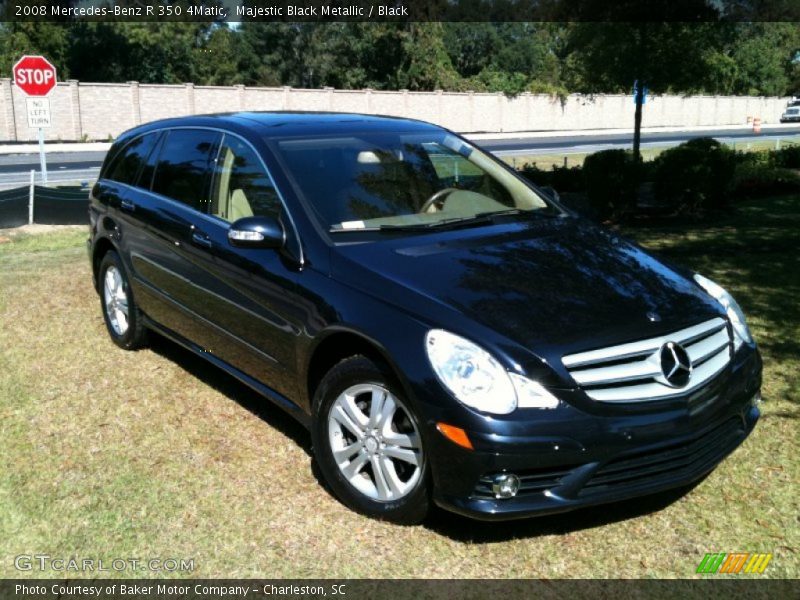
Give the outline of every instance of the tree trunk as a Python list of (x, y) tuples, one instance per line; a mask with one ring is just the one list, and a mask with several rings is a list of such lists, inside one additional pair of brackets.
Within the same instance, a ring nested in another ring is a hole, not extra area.
[(633, 150), (634, 161), (638, 163), (641, 161), (640, 147), (641, 137), (641, 129), (642, 111), (644, 100), (645, 83), (639, 79), (636, 86), (635, 103), (635, 118), (634, 127)]

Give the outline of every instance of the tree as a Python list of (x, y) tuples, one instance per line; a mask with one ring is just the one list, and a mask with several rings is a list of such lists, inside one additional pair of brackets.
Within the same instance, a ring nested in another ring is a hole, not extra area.
[(58, 23), (32, 22), (0, 22), (0, 73), (8, 74), (16, 61), (24, 54), (40, 54), (46, 56), (57, 69), (59, 78), (63, 79), (71, 76), (67, 63), (67, 57), (69, 49), (69, 25)]
[[(594, 15), (595, 18), (605, 17), (605, 22), (584, 22), (576, 24), (571, 32), (570, 47), (575, 59), (574, 63), (580, 92), (625, 92), (638, 82), (635, 103), (633, 150), (635, 159), (640, 161), (640, 147), (643, 98), (645, 87), (654, 93), (696, 91), (702, 88), (707, 69), (706, 57), (711, 50), (720, 45), (720, 28), (710, 20), (717, 14), (701, 0), (695, 1), (697, 18), (707, 21), (692, 23), (668, 21), (671, 16), (666, 10), (663, 15), (641, 14), (642, 6), (635, 0), (621, 0), (607, 8), (604, 15)], [(626, 16), (641, 19), (630, 23), (619, 22)], [(651, 22), (660, 16), (664, 22)]]
[(206, 35), (202, 37), (198, 46), (193, 49), (192, 63), (195, 63), (196, 83), (200, 85), (229, 85), (243, 83), (244, 79), (238, 68), (238, 61), (242, 51), (241, 37), (234, 32), (225, 24), (219, 24), (210, 28)]
[(398, 75), (398, 82), (401, 87), (416, 90), (449, 89), (456, 89), (460, 78), (452, 65), (443, 43), (443, 31), (442, 24), (437, 22), (414, 22), (409, 24), (405, 34), (403, 46), (404, 62), (400, 67)]
[(790, 92), (790, 81), (792, 69), (792, 62), (800, 49), (800, 32), (796, 23), (756, 23), (741, 27), (734, 47), (730, 49), (731, 57), (737, 65), (737, 76), (734, 83), (733, 92), (738, 94), (779, 96)]

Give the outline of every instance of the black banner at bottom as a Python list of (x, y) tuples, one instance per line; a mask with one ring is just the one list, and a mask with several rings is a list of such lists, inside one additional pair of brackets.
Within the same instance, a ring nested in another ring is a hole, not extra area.
[(337, 600), (383, 599), (394, 600), (462, 600), (477, 599), (504, 600), (512, 598), (559, 599), (590, 598), (600, 600), (670, 599), (701, 598), (705, 600), (740, 598), (796, 598), (800, 589), (799, 580), (731, 579), (706, 577), (692, 580), (426, 580), (404, 579), (397, 580), (331, 579), (311, 580), (199, 579), (119, 580), (111, 579), (50, 579), (0, 580), (0, 597), (33, 600), (123, 599), (128, 600), (217, 600), (281, 598), (297, 599), (330, 598)]

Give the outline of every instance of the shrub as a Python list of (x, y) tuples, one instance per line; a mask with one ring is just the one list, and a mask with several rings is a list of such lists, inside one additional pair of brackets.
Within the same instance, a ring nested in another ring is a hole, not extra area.
[(537, 165), (528, 163), (519, 169), (519, 173), (533, 183), (541, 187), (547, 186), (552, 187), (559, 192), (579, 192), (583, 191), (583, 185), (582, 170), (581, 166), (567, 167), (554, 166), (552, 170), (548, 171), (539, 168)]
[(794, 192), (800, 192), (800, 174), (792, 170), (773, 166), (762, 162), (745, 160), (740, 162), (736, 167), (733, 186), (734, 194), (741, 197), (759, 197)]
[(793, 169), (800, 169), (800, 145), (793, 145), (791, 146), (787, 146), (775, 151), (771, 152), (775, 166), (777, 167)]
[(635, 209), (640, 170), (631, 153), (624, 150), (615, 149), (597, 152), (586, 157), (583, 168), (583, 180), (589, 204), (599, 220), (606, 220), (612, 218), (619, 218), (631, 212)]
[(548, 186), (552, 185), (552, 173), (541, 169), (534, 163), (527, 163), (517, 170), (521, 175), (536, 185), (541, 186)]
[(554, 166), (551, 172), (551, 186), (560, 192), (582, 192), (584, 187), (583, 178), (582, 174), (584, 169), (580, 166), (567, 167), (559, 166)]
[(736, 153), (712, 138), (696, 138), (663, 152), (656, 158), (653, 170), (653, 186), (656, 199), (660, 202), (673, 207), (678, 212), (697, 214), (710, 210), (722, 208), (728, 204), (737, 160)]

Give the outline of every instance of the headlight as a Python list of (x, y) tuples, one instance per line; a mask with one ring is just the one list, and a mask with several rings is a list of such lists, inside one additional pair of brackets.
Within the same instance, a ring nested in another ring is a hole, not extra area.
[(738, 349), (741, 345), (742, 341), (749, 343), (754, 342), (746, 321), (744, 314), (741, 308), (732, 296), (723, 288), (709, 279), (699, 274), (695, 274), (694, 278), (696, 282), (714, 298), (716, 299), (725, 310), (736, 335), (735, 346)]
[(507, 414), (519, 407), (553, 408), (558, 405), (558, 401), (538, 383), (516, 374), (509, 374), (493, 356), (477, 345), (445, 330), (430, 330), (426, 336), (426, 350), (428, 358), (437, 376), (444, 386), (462, 403), (483, 412), (498, 414)]

